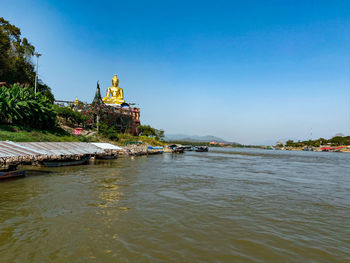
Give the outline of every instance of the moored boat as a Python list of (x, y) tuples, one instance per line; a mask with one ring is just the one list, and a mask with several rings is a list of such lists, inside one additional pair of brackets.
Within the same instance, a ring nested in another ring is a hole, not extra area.
[(96, 155), (95, 158), (96, 159), (100, 159), (104, 160), (102, 159), (108, 160), (112, 159), (116, 159), (119, 157), (116, 155), (108, 155), (98, 154), (100, 155)]
[(334, 148), (332, 147), (322, 147), (320, 150), (323, 152), (329, 152), (334, 151)]
[(194, 150), (193, 146), (184, 146), (184, 150), (187, 151), (193, 151)]
[(185, 149), (184, 147), (175, 147), (174, 149), (173, 147), (173, 152), (176, 153), (184, 153)]
[(0, 170), (0, 179), (5, 179), (17, 177), (24, 177), (26, 174), (26, 170), (17, 170), (7, 169), (3, 169), (5, 170)]
[(310, 146), (304, 148), (301, 150), (306, 151), (314, 151), (314, 148), (312, 147), (308, 147)]
[(147, 154), (162, 154), (164, 152), (163, 147), (158, 146), (156, 147), (148, 146), (147, 149)]
[(157, 146), (159, 147), (155, 147), (149, 146), (146, 148), (149, 150), (163, 150), (163, 147)]
[(208, 152), (209, 148), (208, 146), (196, 146), (195, 149), (196, 152)]
[(263, 149), (268, 150), (273, 150), (275, 149), (271, 146), (266, 146), (264, 147), (263, 148)]
[(184, 153), (185, 149), (185, 147), (181, 145), (178, 145), (175, 144), (167, 146), (167, 147), (172, 150), (172, 153)]
[(58, 167), (71, 166), (87, 164), (90, 158), (90, 156), (86, 156), (79, 160), (71, 160), (49, 161), (44, 161), (40, 162), (39, 166), (52, 167)]

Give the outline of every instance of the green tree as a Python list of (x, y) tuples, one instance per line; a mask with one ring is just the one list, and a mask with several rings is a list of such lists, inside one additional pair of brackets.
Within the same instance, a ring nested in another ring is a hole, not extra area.
[(295, 144), (293, 140), (288, 140), (287, 142), (286, 140), (285, 146), (290, 147), (295, 147)]
[(164, 137), (164, 130), (159, 130), (154, 128), (149, 125), (142, 125), (138, 126), (138, 128), (139, 131), (141, 136), (152, 137), (153, 137), (158, 140), (163, 139)]
[(138, 128), (139, 131), (141, 136), (152, 137), (157, 135), (156, 133), (156, 129), (153, 128), (149, 125), (142, 125), (138, 126)]
[(156, 136), (158, 140), (163, 140), (165, 135), (164, 134), (164, 130), (159, 130), (157, 129), (156, 131), (157, 135)]
[(105, 123), (101, 122), (97, 125), (99, 125), (99, 133), (105, 136), (109, 139), (114, 141), (118, 141), (119, 139), (119, 134), (117, 130), (116, 130), (114, 126), (110, 126)]
[[(30, 44), (27, 38), (21, 38), (21, 32), (19, 28), (11, 24), (1, 16), (0, 19), (0, 82), (6, 82), (9, 84), (19, 83), (25, 86), (34, 86), (35, 76), (34, 66), (31, 60), (35, 50), (34, 46)], [(50, 88), (39, 80), (38, 81), (38, 90), (53, 102), (54, 98)]]
[(56, 105), (54, 105), (55, 112), (57, 115), (57, 116), (61, 117), (66, 120), (65, 121), (70, 123), (70, 124), (86, 126), (86, 123), (88, 119), (88, 117), (84, 115), (77, 111), (75, 111), (68, 107), (60, 107)]
[(34, 84), (34, 79), (35, 75), (34, 71), (34, 67), (31, 61), (31, 57), (33, 56), (35, 48), (29, 42), (26, 38), (21, 39), (21, 33), (20, 29), (10, 23), (2, 17), (0, 17), (0, 80), (9, 83), (14, 83), (16, 82), (28, 84)]
[(345, 145), (349, 145), (350, 143), (350, 136), (345, 137), (341, 136), (336, 136), (332, 138), (328, 141), (333, 145), (336, 146)]

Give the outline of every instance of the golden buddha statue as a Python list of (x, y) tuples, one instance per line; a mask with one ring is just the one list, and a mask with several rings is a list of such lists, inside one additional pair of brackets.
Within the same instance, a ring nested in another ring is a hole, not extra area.
[(79, 103), (78, 97), (77, 96), (74, 102), (74, 104), (76, 107)]
[(123, 98), (123, 89), (119, 87), (118, 88), (119, 80), (115, 74), (112, 80), (112, 87), (108, 87), (106, 97), (103, 98), (103, 102), (109, 104), (121, 104), (125, 103), (125, 100)]

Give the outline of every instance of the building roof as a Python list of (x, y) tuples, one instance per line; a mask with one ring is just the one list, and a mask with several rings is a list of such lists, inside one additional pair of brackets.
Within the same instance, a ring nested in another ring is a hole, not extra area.
[(92, 154), (97, 154), (104, 153), (104, 150), (100, 147), (98, 147), (90, 143), (80, 142), (18, 142), (4, 141), (0, 141), (0, 158), (12, 157), (19, 156), (26, 156), (49, 155), (69, 155)]
[(124, 149), (120, 147), (109, 143), (90, 143), (102, 149), (107, 150), (122, 150)]
[(34, 149), (24, 146), (18, 144), (10, 141), (0, 141), (0, 158), (3, 157), (7, 157), (26, 156), (34, 156), (39, 155), (42, 153)]
[(103, 153), (104, 151), (100, 148), (90, 143), (82, 142), (18, 142), (17, 144), (39, 152), (44, 155), (69, 155), (90, 154)]

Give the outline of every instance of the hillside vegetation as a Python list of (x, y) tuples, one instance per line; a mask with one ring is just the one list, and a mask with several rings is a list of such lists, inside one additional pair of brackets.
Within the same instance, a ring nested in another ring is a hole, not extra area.
[[(35, 73), (32, 58), (34, 54), (35, 48), (26, 38), (22, 38), (20, 29), (13, 25), (0, 16), (0, 140), (25, 141), (106, 141), (122, 145), (129, 141), (140, 141), (147, 144), (156, 145), (163, 144), (159, 141), (164, 135), (164, 131), (155, 129), (148, 125), (143, 126), (139, 126), (140, 136), (132, 136), (128, 134), (118, 133), (114, 125), (108, 125), (102, 122), (95, 128), (88, 124), (88, 117), (74, 110), (70, 107), (60, 107), (54, 104), (54, 97), (49, 87), (39, 79), (37, 93), (33, 88), (35, 80)], [(78, 136), (72, 135), (77, 127), (84, 128), (84, 133)]]

